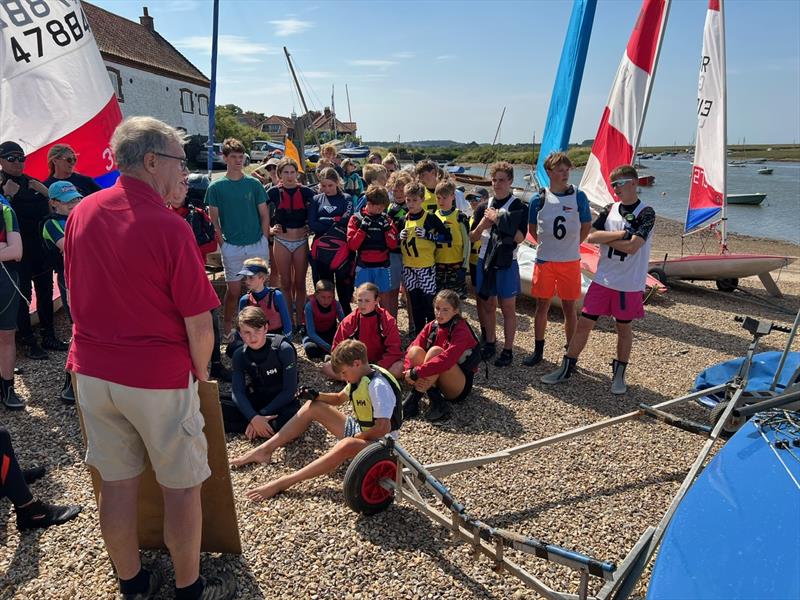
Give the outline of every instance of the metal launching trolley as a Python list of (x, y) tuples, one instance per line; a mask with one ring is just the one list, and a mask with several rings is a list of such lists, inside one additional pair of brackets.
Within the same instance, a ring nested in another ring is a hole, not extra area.
[[(650, 406), (642, 403), (637, 410), (487, 455), (425, 465), (421, 464), (390, 436), (366, 448), (355, 457), (347, 470), (344, 481), (345, 500), (352, 510), (365, 515), (376, 514), (386, 509), (397, 499), (408, 502), (471, 546), (473, 554), (482, 554), (489, 558), (497, 571), (507, 571), (546, 598), (561, 600), (573, 599), (598, 600), (627, 598), (659, 543), (676, 508), (699, 473), (725, 425), (729, 428), (734, 414), (753, 414), (754, 406), (743, 407), (749, 397), (744, 395), (751, 360), (760, 338), (775, 330), (791, 333), (784, 352), (788, 352), (800, 318), (796, 319), (792, 329), (776, 325), (771, 322), (736, 317), (753, 337), (741, 368), (732, 381)], [(648, 527), (621, 563), (617, 565), (532, 537), (528, 537), (505, 529), (492, 527), (472, 516), (441, 481), (442, 477), (499, 461), (642, 417), (656, 419), (669, 425), (707, 438), (663, 517), (657, 525)], [(572, 568), (581, 575), (577, 594), (554, 590), (509, 557), (510, 551), (517, 551)], [(713, 393), (724, 393), (728, 401), (721, 413), (716, 415), (713, 427), (679, 417), (665, 410)], [(800, 399), (800, 385), (793, 385), (780, 392), (773, 391), (769, 399), (760, 397), (757, 403), (784, 404)], [(597, 592), (590, 593), (591, 580), (603, 583)], [(433, 495), (433, 501), (424, 498), (420, 490), (426, 490)]]

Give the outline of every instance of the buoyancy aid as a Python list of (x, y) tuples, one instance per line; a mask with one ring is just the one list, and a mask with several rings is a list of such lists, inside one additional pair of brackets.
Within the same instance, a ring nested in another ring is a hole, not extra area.
[(206, 218), (203, 210), (192, 205), (187, 205), (185, 215), (177, 211), (190, 225), (195, 236), (198, 246), (202, 246), (215, 240), (215, 229), (213, 224), (210, 220)]
[(358, 266), (376, 267), (389, 265), (389, 249), (386, 240), (386, 227), (388, 219), (386, 215), (382, 214), (376, 215), (365, 215), (362, 211), (352, 216), (356, 221), (356, 225), (360, 228), (366, 217), (368, 217), (369, 227), (365, 232), (366, 236), (357, 253)]
[(431, 225), (430, 219), (435, 217), (423, 210), (422, 212), (413, 217), (410, 214), (406, 216), (404, 223), (404, 229), (406, 230), (405, 239), (402, 239), (400, 245), (402, 250), (404, 267), (419, 268), (432, 267), (435, 263), (436, 242), (426, 237), (417, 237), (415, 232), (419, 226), (427, 231), (434, 231)]
[(266, 398), (270, 400), (283, 391), (283, 371), (287, 366), (280, 360), (280, 349), (285, 337), (277, 334), (268, 334), (266, 343), (271, 350), (265, 355), (260, 351), (254, 351), (259, 354), (258, 359), (254, 359), (254, 352), (249, 348), (244, 348), (246, 391), (251, 400), (255, 397)]
[(257, 300), (253, 292), (248, 293), (248, 305), (259, 307), (263, 311), (268, 322), (268, 331), (282, 331), (283, 325), (280, 312), (276, 305), (275, 298), (276, 289), (268, 288), (268, 292), (261, 300)]
[(290, 190), (281, 186), (279, 189), (279, 201), (276, 207), (275, 214), (275, 222), (280, 225), (285, 229), (295, 229), (304, 227), (308, 223), (307, 203), (302, 186), (297, 186)]
[(314, 295), (310, 295), (309, 299), (311, 306), (315, 330), (318, 332), (330, 332), (336, 328), (338, 319), (336, 310), (335, 301), (326, 308), (319, 305)]
[(361, 378), (357, 386), (348, 385), (349, 397), (355, 417), (362, 430), (368, 430), (375, 425), (373, 405), (369, 392), (369, 385), (376, 376), (381, 376), (390, 384), (395, 396), (395, 405), (390, 419), (391, 431), (396, 431), (401, 427), (403, 419), (402, 413), (401, 388), (397, 381), (390, 372), (375, 364), (370, 364), (372, 373)]
[[(455, 328), (459, 326), (466, 327), (471, 334), (475, 342), (473, 346), (463, 352), (459, 358), (457, 364), (465, 371), (475, 372), (477, 369), (482, 359), (481, 350), (481, 342), (468, 322), (461, 317), (457, 315), (443, 328), (446, 332), (446, 336), (443, 344), (437, 344), (445, 349), (451, 343), (452, 333)], [(439, 325), (437, 321), (432, 321), (429, 333), (426, 339), (426, 350), (430, 349), (433, 345), (437, 345), (436, 341), (439, 334)]]
[(446, 243), (436, 243), (435, 261), (439, 264), (447, 264), (464, 263), (466, 259), (464, 245), (469, 243), (467, 228), (467, 219), (457, 208), (453, 208), (450, 212), (446, 213), (440, 210), (436, 211), (435, 216), (442, 221), (451, 235), (451, 241)]

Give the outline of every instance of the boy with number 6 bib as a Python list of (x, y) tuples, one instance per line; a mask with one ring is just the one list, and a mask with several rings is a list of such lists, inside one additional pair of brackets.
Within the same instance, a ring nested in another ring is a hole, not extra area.
[(565, 152), (553, 152), (545, 159), (544, 166), (550, 181), (550, 187), (542, 189), (530, 202), (528, 232), (538, 245), (532, 285), (532, 295), (536, 300), (534, 353), (522, 361), (525, 366), (534, 366), (543, 360), (544, 339), (550, 305), (553, 297), (557, 295), (560, 299), (564, 316), (564, 325), (567, 345), (575, 331), (577, 320), (575, 305), (581, 294), (580, 244), (585, 240), (590, 230), (592, 217), (586, 195), (568, 182), (570, 170), (573, 166)]

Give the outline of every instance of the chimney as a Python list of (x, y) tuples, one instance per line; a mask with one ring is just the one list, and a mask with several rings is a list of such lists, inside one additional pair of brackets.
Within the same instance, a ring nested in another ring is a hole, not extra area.
[(148, 9), (147, 7), (143, 7), (144, 14), (140, 17), (140, 24), (146, 28), (149, 32), (155, 32), (154, 27), (154, 21), (153, 17), (149, 16)]

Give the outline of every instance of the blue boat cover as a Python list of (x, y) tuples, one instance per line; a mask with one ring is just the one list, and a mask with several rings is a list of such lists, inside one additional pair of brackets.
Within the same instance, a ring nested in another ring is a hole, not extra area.
[[(800, 448), (776, 449), (763, 438), (774, 441), (777, 433), (771, 428), (763, 428), (763, 437), (754, 422), (763, 412), (749, 421), (726, 443), (693, 484), (678, 507), (666, 530), (654, 567), (647, 594), (647, 600), (705, 599), (744, 600), (765, 599), (784, 600), (800, 598), (800, 458)], [(794, 412), (794, 418), (800, 420), (800, 414)], [(782, 440), (788, 437), (777, 434)]]
[[(770, 351), (754, 355), (746, 391), (765, 391), (769, 389), (778, 366), (782, 352), (776, 351)], [(708, 368), (699, 374), (695, 381), (693, 391), (698, 391), (728, 382), (735, 376), (745, 358), (741, 357), (721, 363)], [(779, 385), (785, 386), (789, 384), (789, 379), (800, 365), (800, 352), (789, 352), (779, 380)], [(713, 408), (719, 400), (724, 399), (721, 394), (720, 397), (704, 396), (699, 400), (701, 404)]]

